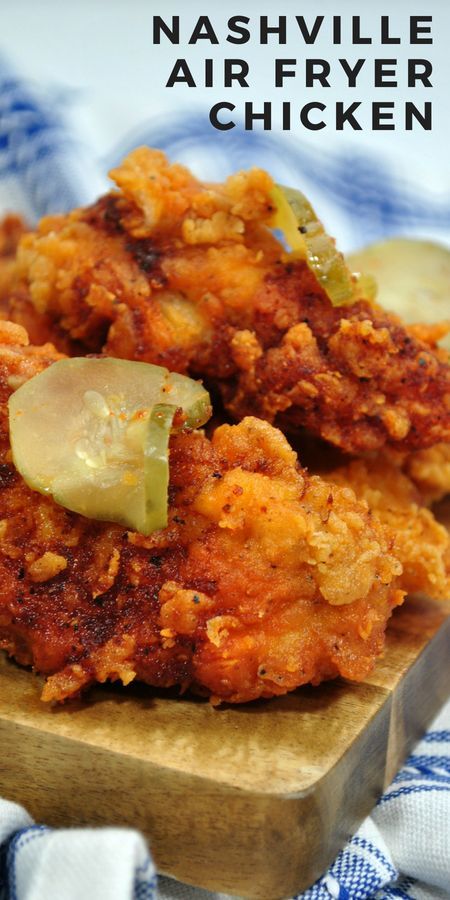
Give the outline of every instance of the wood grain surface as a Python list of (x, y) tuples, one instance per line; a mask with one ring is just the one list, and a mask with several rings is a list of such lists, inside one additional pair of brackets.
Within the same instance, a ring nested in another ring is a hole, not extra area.
[(448, 695), (450, 680), (450, 606), (418, 598), (409, 600), (393, 617), (385, 653), (372, 676), (359, 686), (338, 680), (315, 688), (304, 688), (284, 697), (237, 707), (212, 708), (207, 701), (157, 692), (143, 686), (97, 688), (86, 700), (51, 709), (40, 702), (40, 679), (3, 657), (0, 661), (0, 795), (24, 804), (36, 820), (53, 825), (116, 824), (137, 827), (147, 835), (159, 870), (193, 884), (241, 896), (265, 900), (288, 896), (308, 886), (319, 876), (373, 806), (415, 742)]

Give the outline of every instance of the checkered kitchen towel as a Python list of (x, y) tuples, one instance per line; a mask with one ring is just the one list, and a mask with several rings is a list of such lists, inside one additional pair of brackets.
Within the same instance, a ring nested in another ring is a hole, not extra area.
[[(372, 813), (321, 879), (301, 896), (303, 900), (387, 900), (392, 897), (419, 900), (450, 898), (450, 702), (423, 738)], [(301, 145), (281, 144), (276, 137), (206, 134), (203, 120), (181, 122), (179, 116), (176, 123), (144, 123), (110, 152), (103, 165), (115, 163), (130, 147), (143, 143), (160, 146), (172, 157), (193, 165), (208, 178), (220, 178), (238, 167), (251, 165), (255, 158), (285, 183), (320, 184), (331, 211), (334, 203), (350, 237), (357, 221), (359, 243), (401, 231), (411, 234), (432, 230), (447, 240), (450, 232), (450, 206), (443, 201), (437, 205), (384, 168), (382, 161), (353, 153), (351, 184), (348, 179), (349, 159), (336, 154), (320, 157)], [(0, 799), (0, 900), (145, 900), (179, 898), (198, 900), (221, 897), (162, 878), (158, 880), (144, 840), (137, 832), (115, 828), (55, 830), (33, 823), (24, 809)], [(31, 220), (50, 211), (61, 211), (93, 199), (105, 186), (93, 163), (87, 147), (73, 140), (62, 110), (68, 103), (57, 92), (41, 94), (10, 74), (0, 61), (0, 209), (20, 209)]]

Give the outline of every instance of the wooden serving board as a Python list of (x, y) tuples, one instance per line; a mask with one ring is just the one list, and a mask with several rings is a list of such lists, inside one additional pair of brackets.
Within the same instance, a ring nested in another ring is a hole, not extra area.
[(323, 871), (369, 811), (450, 691), (450, 605), (412, 598), (394, 616), (388, 635), (387, 649), (372, 677), (360, 686), (336, 680), (316, 688), (307, 687), (281, 698), (238, 707), (212, 708), (207, 701), (156, 692), (142, 686), (95, 689), (85, 701), (50, 709), (39, 701), (41, 680), (2, 656), (0, 663), (0, 795), (24, 804), (36, 820), (53, 825), (116, 824), (133, 826), (147, 834), (159, 870), (199, 886), (261, 900), (289, 896), (311, 884)]

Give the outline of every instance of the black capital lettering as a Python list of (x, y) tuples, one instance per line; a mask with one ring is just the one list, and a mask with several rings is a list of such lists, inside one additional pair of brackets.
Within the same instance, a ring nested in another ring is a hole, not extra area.
[(221, 122), (218, 118), (219, 113), (223, 110), (226, 109), (232, 112), (235, 110), (235, 105), (225, 102), (219, 102), (210, 109), (209, 118), (211, 124), (218, 130), (224, 131), (229, 130), (235, 127), (235, 122), (231, 121), (226, 123)]
[(161, 16), (153, 16), (153, 44), (159, 45), (161, 41), (161, 34), (162, 32), (169, 40), (172, 44), (179, 44), (180, 38), (179, 16), (172, 16), (172, 25), (171, 27), (163, 20)]
[(219, 44), (219, 40), (212, 26), (208, 16), (199, 16), (188, 43), (190, 44), (195, 44), (201, 39), (207, 40), (212, 44)]
[(188, 84), (189, 87), (196, 87), (196, 84), (186, 60), (184, 59), (178, 59), (175, 63), (165, 87), (173, 87), (175, 83), (183, 83)]
[[(426, 59), (408, 59), (408, 87), (415, 87), (417, 81), (421, 81), (424, 87), (432, 87), (432, 83), (429, 76), (431, 76), (433, 69), (431, 62)], [(423, 71), (418, 71), (419, 67), (421, 67)]]
[(296, 15), (295, 17), (304, 41), (307, 44), (314, 44), (324, 19), (324, 16), (316, 16), (312, 29), (309, 31), (303, 16)]
[(240, 86), (248, 88), (249, 86), (246, 77), (249, 72), (249, 65), (245, 60), (237, 59), (224, 59), (224, 86), (228, 88), (232, 86), (233, 81), (237, 81)]
[(362, 37), (361, 34), (360, 16), (352, 16), (352, 40), (353, 44), (372, 44), (372, 38), (368, 37)]
[(338, 59), (348, 79), (348, 86), (353, 89), (356, 85), (356, 80), (362, 67), (365, 64), (366, 60), (361, 58), (356, 61), (355, 65), (351, 67), (347, 59)]
[(342, 40), (341, 39), (341, 16), (333, 15), (333, 44), (341, 44)]
[(385, 16), (381, 16), (381, 44), (400, 44), (402, 40), (398, 37), (390, 37), (390, 29), (389, 16), (383, 15)]
[(263, 123), (263, 129), (266, 131), (272, 129), (272, 116), (271, 103), (266, 100), (263, 104), (263, 112), (254, 112), (252, 102), (245, 102), (245, 130), (253, 131), (253, 122), (261, 120)]
[(291, 128), (291, 104), (287, 101), (283, 101), (282, 106), (282, 127), (283, 131), (289, 131)]
[(310, 32), (303, 16), (296, 16), (297, 24), (300, 29), (301, 34), (305, 44), (314, 44), (322, 26), (324, 16), (317, 16), (314, 20), (314, 24)]
[(291, 77), (295, 77), (296, 72), (285, 68), (287, 65), (295, 66), (297, 61), (296, 59), (287, 59), (275, 58), (275, 87), (283, 87), (284, 82), (284, 78)]
[(420, 23), (428, 22), (432, 23), (432, 16), (410, 16), (410, 44), (432, 44), (434, 39), (430, 38), (420, 37), (423, 34), (431, 34), (431, 26), (422, 27)]
[(395, 130), (395, 125), (393, 122), (393, 110), (395, 106), (394, 102), (388, 102), (384, 103), (372, 102), (372, 130), (376, 131), (381, 130)]
[[(319, 81), (322, 87), (330, 87), (330, 83), (327, 79), (330, 73), (330, 65), (328, 61), (323, 59), (306, 59), (305, 63), (306, 71), (306, 87), (313, 87), (315, 81)], [(315, 70), (320, 67), (320, 72)]]
[(268, 16), (261, 16), (260, 27), (260, 44), (268, 44), (268, 34), (278, 34), (279, 37), (278, 44), (286, 44), (286, 16), (278, 16), (278, 25), (272, 26), (268, 25)]
[(320, 130), (326, 127), (326, 123), (322, 120), (318, 122), (311, 121), (310, 116), (310, 112), (314, 109), (320, 110), (322, 112), (326, 109), (326, 105), (318, 102), (311, 102), (302, 107), (300, 111), (300, 119), (303, 126), (309, 130)]
[(405, 105), (405, 130), (413, 130), (414, 119), (422, 126), (423, 130), (432, 131), (432, 103), (428, 101), (424, 103), (423, 114), (411, 101), (407, 101)]
[(397, 87), (398, 83), (397, 80), (389, 80), (391, 77), (396, 75), (396, 68), (389, 68), (389, 66), (397, 66), (397, 59), (374, 59), (374, 85), (376, 88), (389, 87)]
[(239, 37), (233, 37), (229, 34), (226, 39), (229, 43), (237, 44), (243, 44), (248, 42), (250, 38), (250, 31), (246, 28), (241, 27), (240, 23), (248, 24), (250, 20), (248, 16), (233, 16), (228, 21), (228, 26), (229, 30), (232, 34), (239, 35)]
[(356, 118), (354, 117), (354, 113), (361, 104), (360, 102), (354, 102), (345, 110), (343, 102), (337, 102), (336, 107), (336, 130), (343, 130), (345, 124), (348, 123), (353, 130), (362, 130), (362, 127)]
[(214, 83), (213, 71), (214, 60), (210, 58), (205, 58), (205, 87), (213, 87)]

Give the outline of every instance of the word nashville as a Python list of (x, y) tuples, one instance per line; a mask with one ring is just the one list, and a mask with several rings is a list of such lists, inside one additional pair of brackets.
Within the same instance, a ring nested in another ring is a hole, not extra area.
[[(371, 88), (378, 90), (401, 87), (410, 92), (416, 88), (432, 88), (432, 62), (422, 56), (421, 45), (432, 44), (431, 28), (432, 16), (408, 16), (404, 35), (393, 30), (388, 16), (380, 16), (379, 27), (376, 34), (370, 35), (364, 28), (360, 16), (350, 16), (347, 21), (336, 15), (328, 17), (318, 15), (309, 19), (297, 15), (272, 17), (231, 16), (226, 23), (226, 33), (213, 24), (209, 16), (200, 16), (187, 29), (179, 16), (172, 16), (170, 21), (158, 16), (153, 16), (153, 43), (192, 46), (218, 45), (222, 43), (241, 45), (256, 40), (259, 45), (282, 45), (295, 40), (307, 46), (326, 36), (330, 45), (339, 45), (344, 41), (353, 45), (389, 45), (389, 56), (361, 57), (352, 60), (341, 58), (331, 62), (320, 57), (299, 59), (288, 57), (267, 58), (268, 51), (261, 51), (261, 62), (267, 72), (272, 66), (274, 90), (287, 91), (293, 87), (310, 92), (332, 87), (334, 77), (343, 80), (345, 90), (363, 90), (366, 97), (369, 72)], [(271, 130), (275, 122), (285, 132), (297, 126), (313, 131), (333, 126), (338, 132), (345, 129), (385, 131), (403, 127), (407, 132), (417, 127), (430, 132), (432, 125), (432, 101), (426, 100), (418, 105), (405, 96), (401, 102), (381, 99), (354, 100), (354, 93), (348, 100), (334, 102), (332, 110), (318, 98), (299, 104), (283, 98), (280, 102), (244, 100), (241, 109), (227, 99), (216, 102), (210, 108), (209, 119), (215, 129), (225, 131), (241, 126), (248, 130), (256, 129)], [(233, 57), (219, 59), (206, 56), (193, 62), (181, 57), (173, 61), (165, 83), (165, 88), (186, 87), (251, 89), (250, 65), (245, 59)], [(400, 63), (393, 55), (393, 45), (406, 43), (415, 48), (414, 55)]]

